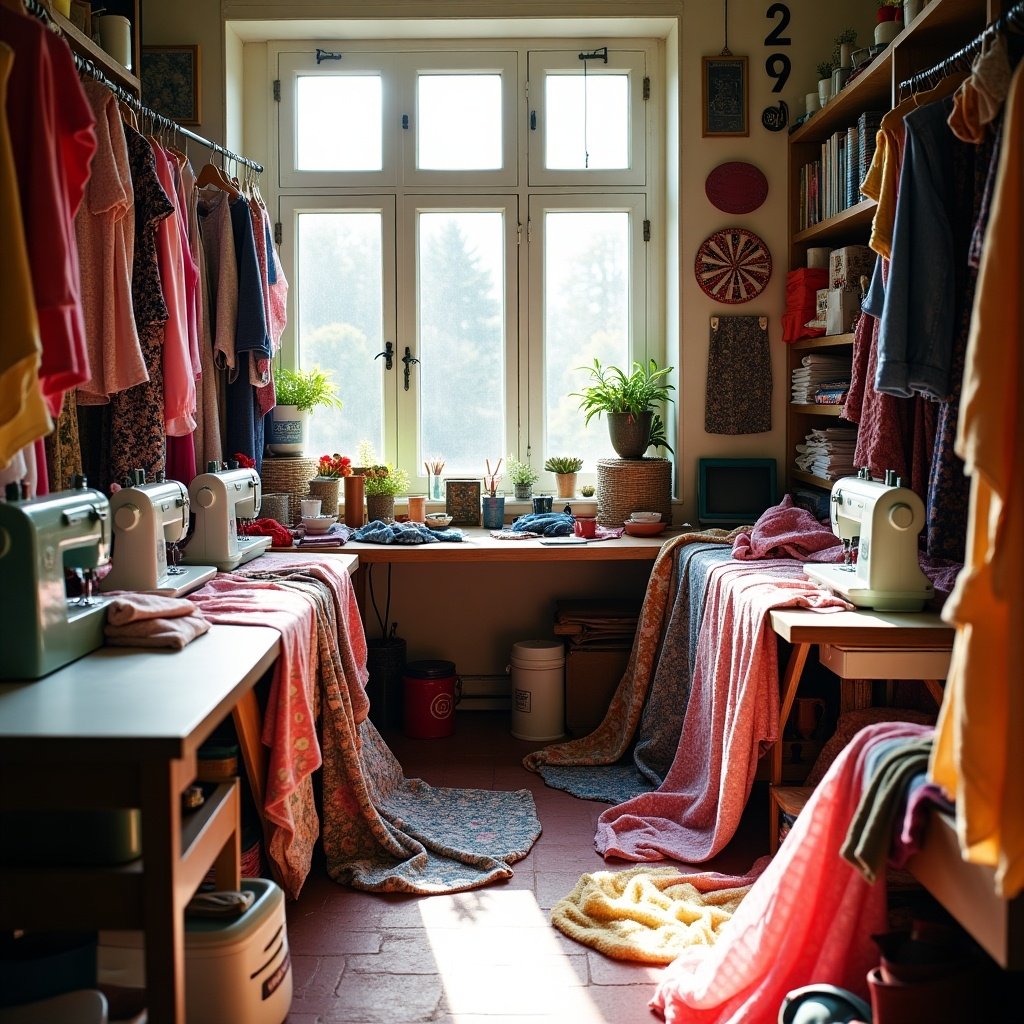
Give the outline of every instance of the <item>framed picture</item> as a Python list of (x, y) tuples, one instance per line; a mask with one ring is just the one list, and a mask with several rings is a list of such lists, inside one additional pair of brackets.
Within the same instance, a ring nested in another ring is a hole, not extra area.
[(446, 488), (446, 513), (452, 516), (452, 525), (480, 526), (481, 518), (481, 503), (482, 483), (480, 479), (455, 479), (449, 478), (445, 480)]
[(702, 58), (702, 136), (709, 137), (749, 136), (747, 93), (748, 89), (747, 57), (719, 56)]
[(174, 45), (142, 46), (140, 76), (143, 102), (157, 112), (182, 125), (197, 125), (201, 122), (200, 71), (200, 54), (199, 45)]

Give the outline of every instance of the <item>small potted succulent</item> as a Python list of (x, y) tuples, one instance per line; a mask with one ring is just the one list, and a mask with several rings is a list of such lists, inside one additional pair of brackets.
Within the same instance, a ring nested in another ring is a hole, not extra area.
[(577, 475), (583, 465), (583, 459), (575, 456), (551, 456), (545, 462), (544, 469), (555, 474), (556, 480), (556, 493), (558, 498), (572, 498), (575, 494)]
[(507, 461), (507, 471), (514, 488), (515, 499), (529, 499), (532, 495), (532, 486), (539, 478), (539, 473), (527, 462), (522, 461), (510, 454)]

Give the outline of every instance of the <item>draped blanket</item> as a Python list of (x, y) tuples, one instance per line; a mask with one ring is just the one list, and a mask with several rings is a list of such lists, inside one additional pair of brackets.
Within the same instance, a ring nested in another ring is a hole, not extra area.
[[(319, 829), (311, 773), (323, 764), (323, 842), (329, 874), (335, 879), (363, 889), (425, 893), (462, 891), (512, 876), (511, 864), (525, 856), (541, 832), (532, 797), (527, 789), (514, 792), (438, 789), (404, 777), (401, 767), (368, 718), (366, 643), (353, 589), (347, 574), (331, 557), (272, 555), (257, 559), (233, 574), (222, 574), (190, 596), (212, 622), (269, 625), (281, 631), (281, 645), (265, 713), (263, 743), (270, 748), (264, 813), (268, 831), (268, 854), (286, 894), (297, 898), (308, 872)], [(319, 711), (322, 746), (315, 725)]]

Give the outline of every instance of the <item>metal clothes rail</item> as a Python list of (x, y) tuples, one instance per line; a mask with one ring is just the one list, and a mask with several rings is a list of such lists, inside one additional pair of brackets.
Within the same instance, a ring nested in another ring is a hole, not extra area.
[[(105, 75), (103, 69), (92, 60), (72, 50), (76, 67), (80, 73), (88, 75), (115, 93), (119, 101), (129, 106), (156, 128), (183, 136), (219, 154), (235, 163), (243, 165), (260, 174), (265, 170), (260, 163), (238, 154), (186, 128), (142, 103), (139, 97)], [(48, 9), (38, 0), (24, 0), (27, 12), (42, 21), (52, 30), (62, 35), (62, 29), (50, 16)]]
[(999, 35), (1009, 29), (1018, 32), (1024, 32), (1024, 2), (1017, 2), (981, 31), (977, 37), (930, 68), (918, 72), (899, 84), (899, 95), (903, 95), (905, 90), (914, 91), (922, 87), (930, 87), (962, 66), (969, 70), (972, 58)]

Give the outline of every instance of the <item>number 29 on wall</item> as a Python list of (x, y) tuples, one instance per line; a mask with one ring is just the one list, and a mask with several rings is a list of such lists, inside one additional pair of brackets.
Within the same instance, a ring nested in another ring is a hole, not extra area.
[[(765, 17), (775, 23), (764, 39), (764, 46), (769, 47), (787, 47), (791, 45), (791, 38), (785, 34), (791, 19), (791, 11), (786, 3), (772, 3), (767, 8)], [(786, 87), (791, 71), (791, 61), (787, 53), (773, 52), (765, 58), (765, 70), (769, 78), (773, 80), (772, 93), (780, 93)]]

